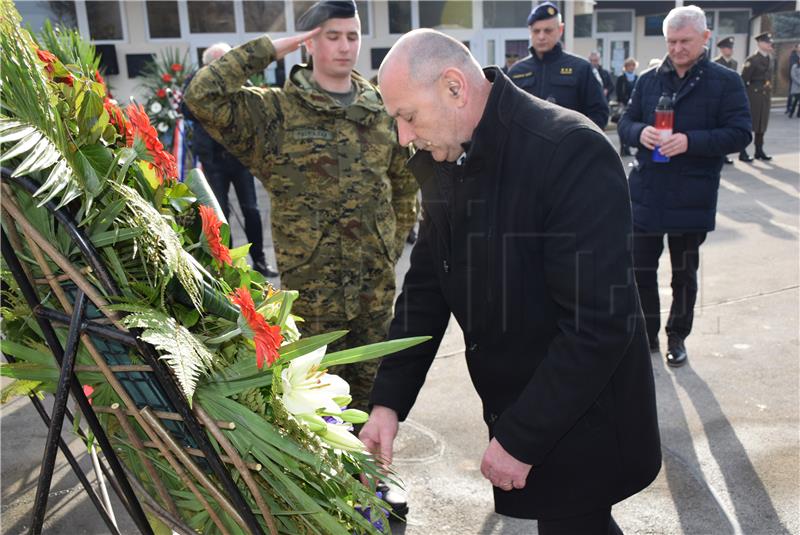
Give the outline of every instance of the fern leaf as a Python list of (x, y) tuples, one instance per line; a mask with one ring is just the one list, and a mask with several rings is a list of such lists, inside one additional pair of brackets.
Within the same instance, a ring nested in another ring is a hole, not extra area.
[(173, 318), (163, 313), (152, 310), (147, 312), (139, 312), (128, 315), (123, 319), (123, 323), (130, 328), (142, 328), (141, 339), (155, 347), (161, 354), (160, 358), (166, 361), (171, 368), (180, 385), (182, 390), (190, 405), (200, 377), (209, 373), (214, 361), (214, 355), (190, 332)]

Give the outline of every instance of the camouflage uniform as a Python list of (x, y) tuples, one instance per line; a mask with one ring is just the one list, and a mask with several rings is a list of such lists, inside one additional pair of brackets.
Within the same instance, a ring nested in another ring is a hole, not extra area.
[[(371, 343), (383, 340), (392, 314), (395, 285), (394, 265), (403, 249), (404, 240), (415, 219), (416, 182), (404, 166), (408, 153), (398, 144), (394, 122), (386, 113), (376, 88), (356, 73), (351, 74), (356, 91), (352, 104), (343, 107), (313, 81), (310, 67), (295, 66), (283, 89), (241, 87), (249, 76), (262, 72), (275, 58), (275, 49), (269, 37), (263, 36), (240, 46), (197, 73), (185, 96), (186, 103), (208, 132), (251, 169), (271, 194), (273, 236), (283, 286), (301, 291), (293, 310), (306, 320), (303, 331), (307, 335), (339, 329), (350, 330), (347, 340), (337, 346)], [(364, 409), (378, 362), (371, 361), (336, 370), (350, 383), (355, 406)]]

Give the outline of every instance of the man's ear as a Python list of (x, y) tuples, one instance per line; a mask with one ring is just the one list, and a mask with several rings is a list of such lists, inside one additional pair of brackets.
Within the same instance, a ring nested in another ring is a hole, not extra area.
[(452, 67), (444, 70), (440, 78), (440, 83), (445, 93), (446, 98), (451, 99), (458, 99), (460, 103), (465, 100), (467, 87), (466, 83), (466, 79), (462, 71), (456, 68)]

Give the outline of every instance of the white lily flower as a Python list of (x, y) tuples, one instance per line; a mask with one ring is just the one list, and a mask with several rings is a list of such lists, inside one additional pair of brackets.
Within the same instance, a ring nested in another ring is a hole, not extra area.
[(365, 451), (365, 445), (356, 436), (351, 433), (351, 424), (335, 419), (335, 422), (330, 422), (335, 418), (330, 418), (324, 419), (318, 415), (304, 414), (298, 417), (304, 423), (313, 431), (319, 435), (321, 439), (333, 447), (338, 449), (352, 451)]
[(158, 102), (153, 102), (150, 107), (150, 112), (153, 114), (157, 114), (163, 110), (162, 105)]
[(341, 413), (341, 408), (334, 399), (349, 395), (349, 384), (340, 377), (319, 370), (319, 365), (326, 352), (326, 345), (314, 351), (290, 361), (289, 365), (282, 371), (281, 378), (283, 390), (282, 401), (287, 410), (293, 414), (315, 414), (319, 410), (332, 414)]

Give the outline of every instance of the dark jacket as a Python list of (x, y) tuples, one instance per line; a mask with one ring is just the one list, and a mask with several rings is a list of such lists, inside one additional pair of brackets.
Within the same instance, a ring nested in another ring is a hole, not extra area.
[(659, 66), (644, 72), (640, 77), (618, 127), (622, 142), (627, 145), (638, 147), (636, 168), (631, 172), (629, 179), (634, 225), (637, 229), (647, 232), (706, 232), (714, 229), (720, 171), (726, 154), (739, 152), (751, 142), (751, 122), (747, 99), (742, 81), (735, 72), (710, 61), (705, 56), (689, 70), (674, 99), (674, 132), (687, 134), (688, 151), (674, 157), (667, 163), (653, 163), (651, 151), (642, 146), (639, 141), (641, 132), (646, 126), (654, 124), (655, 108), (661, 94), (671, 94), (669, 77), (673, 68), (668, 58)]
[(598, 72), (601, 78), (602, 84), (602, 88), (607, 91), (606, 100), (610, 100), (615, 92), (615, 85), (611, 75), (608, 71), (601, 67), (598, 67)]
[(726, 59), (724, 56), (720, 55), (712, 60), (716, 63), (733, 70), (736, 71), (738, 67), (738, 62), (734, 59), (731, 58), (730, 60)]
[(635, 75), (633, 81), (628, 80), (624, 73), (617, 78), (616, 87), (616, 98), (620, 105), (626, 106), (630, 98), (635, 84), (638, 79), (638, 75)]
[[(625, 176), (619, 157), (605, 135), (583, 116), (528, 95), (514, 86), (496, 67), (484, 70), (493, 84), (489, 101), (467, 154), (462, 180), (449, 181), (446, 164), (436, 164), (428, 152), (418, 151), (408, 164), (420, 183), (425, 214), (390, 330), (390, 338), (431, 335), (433, 340), (384, 359), (376, 378), (371, 403), (393, 408), (404, 420), (415, 401), (452, 313), (464, 332), (467, 364), (474, 385), (483, 403), (483, 415), (490, 431), (513, 457), (534, 466), (524, 489), (505, 492), (495, 489), (496, 512), (523, 518), (550, 518), (592, 511), (617, 502), (649, 485), (660, 469), (660, 452), (652, 370), (640, 304), (632, 274), (630, 207)], [(453, 410), (458, 410), (458, 393), (454, 391)]]
[(608, 123), (609, 111), (608, 104), (603, 94), (603, 88), (594, 75), (591, 64), (587, 60), (563, 51), (561, 46), (558, 42), (555, 47), (540, 60), (532, 48), (530, 55), (513, 65), (509, 70), (508, 76), (517, 85), (532, 95), (582, 113), (602, 129)]

